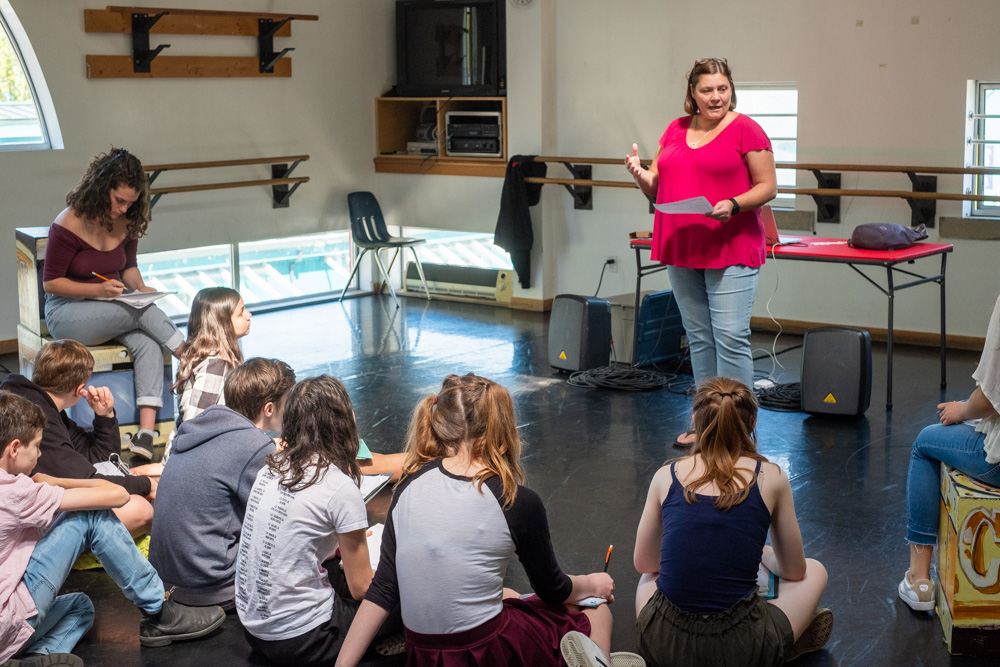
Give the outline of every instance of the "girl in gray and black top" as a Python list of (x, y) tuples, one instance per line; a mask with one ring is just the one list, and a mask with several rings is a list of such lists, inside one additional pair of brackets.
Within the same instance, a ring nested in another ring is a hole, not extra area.
[[(594, 595), (612, 600), (613, 582), (605, 572), (569, 577), (560, 570), (552, 548), (545, 510), (538, 495), (521, 485), (520, 448), (511, 397), (502, 386), (471, 374), (447, 377), (438, 395), (426, 397), (416, 408), (409, 430), (403, 482), (397, 487), (386, 523), (378, 570), (344, 644), (337, 665), (355, 665), (388, 611), (399, 602), (405, 627), (408, 665), (558, 665), (560, 637), (575, 630), (591, 636), (608, 655), (612, 618), (606, 606), (583, 611), (571, 610), (564, 603)], [(521, 600), (516, 592), (502, 587), (507, 564), (517, 554), (536, 594)]]

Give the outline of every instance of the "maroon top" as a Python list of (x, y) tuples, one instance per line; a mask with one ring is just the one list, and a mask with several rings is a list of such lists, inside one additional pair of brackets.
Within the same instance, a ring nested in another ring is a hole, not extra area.
[(65, 277), (78, 282), (93, 283), (103, 282), (92, 273), (98, 273), (109, 279), (121, 280), (121, 272), (129, 268), (137, 266), (137, 239), (128, 237), (114, 249), (107, 251), (99, 251), (71, 231), (60, 225), (54, 223), (50, 226), (45, 255), (43, 282)]

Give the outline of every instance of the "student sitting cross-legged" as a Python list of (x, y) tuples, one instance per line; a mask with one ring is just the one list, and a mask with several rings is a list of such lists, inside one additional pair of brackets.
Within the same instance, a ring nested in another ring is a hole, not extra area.
[[(633, 563), (641, 576), (635, 597), (640, 651), (650, 665), (660, 667), (734, 665), (777, 665), (825, 645), (832, 631), (833, 615), (829, 609), (816, 609), (827, 582), (827, 572), (818, 561), (805, 558), (788, 476), (756, 451), (757, 403), (753, 392), (737, 380), (715, 376), (701, 384), (694, 399), (696, 443), (692, 454), (662, 468), (653, 477), (637, 532)], [(758, 595), (758, 569), (761, 562), (780, 579), (776, 598), (767, 602)], [(764, 544), (769, 533), (773, 548)]]
[[(404, 477), (395, 490), (386, 523), (377, 573), (347, 636), (336, 665), (356, 665), (389, 609), (400, 603), (409, 665), (423, 666), (560, 665), (560, 639), (569, 632), (578, 631), (593, 638), (600, 647), (599, 659), (607, 665), (612, 619), (607, 605), (581, 611), (570, 603), (592, 595), (611, 600), (615, 584), (607, 573), (567, 576), (558, 566), (550, 539), (545, 509), (538, 494), (522, 486), (521, 449), (511, 395), (499, 384), (470, 374), (446, 377), (438, 394), (425, 397), (414, 411), (407, 438)], [(517, 555), (536, 594), (520, 600), (517, 593), (502, 586), (509, 561)]]
[(273, 439), (266, 431), (281, 431), (285, 395), (295, 382), (294, 371), (285, 363), (275, 359), (251, 358), (226, 374), (224, 389), (229, 405), (212, 406), (197, 416), (182, 423), (173, 442), (173, 454), (161, 477), (157, 500), (157, 517), (152, 528), (149, 559), (167, 585), (174, 587), (173, 598), (182, 603), (192, 605), (220, 605), (228, 609), (233, 608), (237, 552), (247, 504), (254, 481), (270, 455), (276, 451)]
[(165, 598), (163, 585), (153, 569), (141, 555), (121, 522), (108, 509), (124, 506), (130, 498), (125, 488), (101, 479), (60, 479), (41, 474), (28, 477), (41, 455), (39, 445), (46, 420), (42, 410), (26, 400), (7, 391), (0, 391), (0, 580), (0, 662), (4, 667), (84, 664), (69, 653), (94, 622), (94, 606), (84, 592), (58, 596), (76, 558), (88, 547), (100, 558), (107, 573), (144, 615), (140, 623), (140, 643), (144, 646), (163, 646), (172, 642), (203, 636), (222, 624), (226, 616), (221, 608), (192, 609)]
[[(360, 469), (356, 458), (359, 444), (352, 404), (342, 384), (330, 376), (321, 376), (301, 381), (292, 388), (286, 399), (283, 438), (285, 445), (258, 474), (249, 499), (238, 555), (236, 606), (249, 644), (275, 664), (300, 666), (329, 665), (336, 658), (362, 597), (366, 594), (373, 575), (366, 539), (367, 513), (359, 487)], [(343, 599), (334, 590), (323, 565), (338, 549), (351, 599)]]
[[(153, 514), (152, 500), (156, 497), (157, 481), (142, 475), (124, 475), (108, 461), (110, 456), (121, 452), (121, 438), (112, 395), (108, 388), (87, 385), (93, 370), (94, 359), (87, 347), (73, 340), (56, 340), (43, 346), (36, 357), (32, 380), (13, 373), (0, 383), (0, 388), (25, 398), (41, 408), (46, 418), (40, 449), (43, 454), (35, 471), (55, 477), (75, 479), (105, 479), (125, 488), (131, 496), (124, 506), (115, 508), (115, 513), (134, 537), (148, 533)], [(77, 403), (83, 397), (95, 412), (92, 430), (86, 430), (75, 423), (64, 411)]]

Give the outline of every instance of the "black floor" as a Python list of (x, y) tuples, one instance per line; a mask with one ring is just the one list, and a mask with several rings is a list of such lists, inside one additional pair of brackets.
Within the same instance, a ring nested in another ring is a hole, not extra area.
[[(367, 297), (340, 304), (334, 303), (256, 316), (244, 347), (247, 356), (275, 356), (292, 364), (300, 378), (326, 372), (343, 380), (351, 393), (363, 437), (375, 451), (399, 451), (411, 409), (418, 398), (435, 391), (446, 374), (473, 371), (506, 385), (518, 405), (528, 483), (545, 501), (558, 557), (566, 572), (583, 573), (600, 569), (609, 543), (615, 545), (610, 570), (616, 581), (614, 650), (634, 650), (634, 590), (638, 577), (631, 565), (635, 530), (651, 476), (666, 458), (682, 454), (669, 445), (689, 423), (690, 397), (665, 390), (637, 393), (574, 388), (547, 364), (547, 316), (467, 304), (406, 299), (398, 312), (388, 298)], [(885, 413), (885, 346), (874, 345), (873, 403), (864, 419), (849, 421), (761, 410), (758, 435), (762, 453), (785, 469), (792, 482), (807, 554), (825, 563), (831, 577), (823, 603), (835, 612), (835, 628), (827, 649), (799, 659), (798, 665), (966, 665), (995, 663), (948, 656), (937, 617), (913, 612), (896, 598), (896, 586), (908, 564), (905, 531), (905, 482), (910, 446), (919, 429), (933, 421), (938, 401), (967, 397), (978, 353), (952, 352), (948, 358), (949, 390), (939, 391), (937, 351), (903, 346), (896, 347), (894, 410)], [(73, 573), (67, 589), (90, 592), (98, 609), (95, 626), (76, 651), (90, 665), (235, 665), (252, 663), (236, 617), (230, 617), (220, 631), (205, 640), (159, 649), (139, 649), (137, 628), (139, 615), (102, 573)], [(799, 350), (780, 355), (775, 375), (781, 382), (799, 379)], [(528, 588), (522, 569), (516, 564), (509, 570), (508, 585), (523, 591)], [(754, 335), (757, 356), (771, 347), (771, 336)], [(778, 342), (779, 349), (802, 341), (785, 335)], [(761, 359), (756, 368), (771, 371), (771, 360)]]

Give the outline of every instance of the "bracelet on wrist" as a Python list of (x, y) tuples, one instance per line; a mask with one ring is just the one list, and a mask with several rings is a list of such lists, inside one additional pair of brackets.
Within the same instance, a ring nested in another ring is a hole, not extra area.
[(728, 200), (732, 203), (733, 207), (730, 215), (733, 216), (740, 212), (740, 207), (735, 198), (731, 198)]

